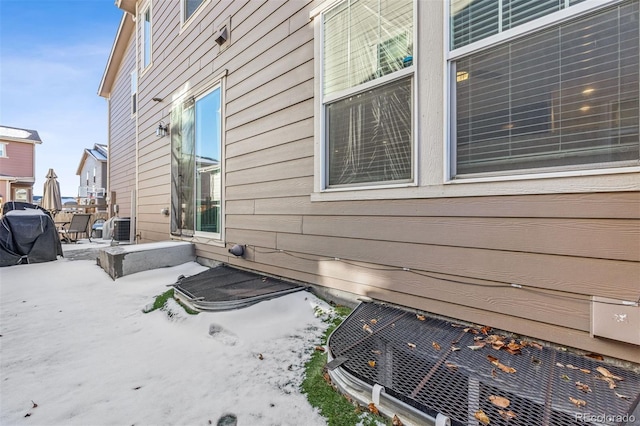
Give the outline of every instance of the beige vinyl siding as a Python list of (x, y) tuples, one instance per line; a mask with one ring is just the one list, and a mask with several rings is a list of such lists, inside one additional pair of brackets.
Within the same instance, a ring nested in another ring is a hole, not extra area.
[[(154, 65), (140, 78), (138, 230), (143, 242), (169, 239), (169, 219), (159, 212), (170, 203), (170, 138), (156, 138), (154, 130), (160, 120), (169, 121), (171, 102), (185, 89), (203, 89), (215, 76), (227, 69), (225, 85), (225, 246), (200, 237), (193, 238), (198, 256), (280, 276), (355, 293), (433, 313), (490, 326), (628, 360), (640, 361), (638, 346), (589, 337), (591, 295), (638, 300), (640, 267), (640, 193), (634, 192), (491, 196), (390, 200), (311, 202), (314, 179), (314, 56), (313, 27), (308, 14), (319, 2), (287, 1), (253, 1), (211, 2), (190, 25), (180, 30), (178, 1), (154, 1)], [(419, 78), (424, 144), (442, 140), (442, 61), (434, 54), (434, 72)], [(231, 15), (231, 45), (221, 53), (212, 38), (215, 26)], [(228, 247), (234, 243), (247, 244), (246, 259), (229, 256)], [(443, 36), (439, 22), (425, 29), (435, 41)], [(430, 158), (442, 159), (442, 152), (429, 152)], [(442, 51), (436, 41), (428, 49)], [(151, 97), (164, 98), (163, 102), (152, 102)], [(420, 275), (401, 269), (414, 268)]]
[(131, 195), (135, 188), (135, 158), (136, 154), (135, 147), (136, 133), (135, 120), (131, 115), (131, 84), (130, 75), (135, 65), (135, 49), (132, 36), (116, 78), (109, 99), (109, 128), (110, 132), (109, 151), (108, 191), (116, 191), (116, 203), (119, 207), (119, 217), (131, 217)]

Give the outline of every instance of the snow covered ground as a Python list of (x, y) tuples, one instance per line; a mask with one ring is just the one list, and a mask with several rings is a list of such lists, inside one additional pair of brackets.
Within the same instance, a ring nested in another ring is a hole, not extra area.
[[(316, 316), (316, 307), (328, 312), (330, 307), (310, 293), (300, 292), (254, 305), (242, 310), (189, 316), (175, 304), (168, 310), (144, 314), (142, 310), (181, 275), (192, 275), (206, 269), (195, 263), (138, 273), (114, 281), (92, 260), (61, 259), (54, 262), (0, 268), (0, 425), (215, 425), (220, 417), (228, 413), (236, 414), (239, 425), (325, 425), (325, 421), (300, 392), (305, 363), (319, 341), (326, 325)], [(95, 246), (73, 245), (64, 250), (80, 250)]]

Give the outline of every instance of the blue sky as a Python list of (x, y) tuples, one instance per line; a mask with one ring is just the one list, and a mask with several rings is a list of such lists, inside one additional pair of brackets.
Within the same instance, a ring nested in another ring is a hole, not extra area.
[(43, 142), (36, 149), (36, 181), (33, 195), (41, 195), (46, 173), (52, 167), (58, 176), (63, 196), (76, 196), (80, 178), (75, 174), (85, 148), (91, 148), (96, 143), (107, 144), (107, 101), (96, 95), (122, 15), (112, 0), (0, 0), (0, 125), (37, 130)]

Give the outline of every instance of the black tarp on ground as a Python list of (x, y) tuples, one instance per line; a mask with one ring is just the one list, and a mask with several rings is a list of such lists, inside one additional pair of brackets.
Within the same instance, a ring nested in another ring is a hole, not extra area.
[(32, 209), (13, 210), (6, 213), (0, 221), (0, 266), (10, 266), (18, 264), (46, 262), (56, 260), (58, 255), (63, 256), (61, 243), (54, 223), (50, 216), (40, 210)]

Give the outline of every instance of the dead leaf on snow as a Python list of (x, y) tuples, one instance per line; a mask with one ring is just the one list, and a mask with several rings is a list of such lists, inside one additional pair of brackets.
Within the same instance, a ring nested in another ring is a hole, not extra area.
[(33, 405), (32, 408), (34, 408), (38, 407), (38, 406), (37, 402), (36, 404), (33, 400), (31, 401)]
[(574, 397), (569, 397), (569, 399), (572, 403), (578, 407), (585, 407), (586, 405), (586, 401), (580, 399), (572, 398)]
[(29, 417), (33, 414), (30, 413), (28, 413), (24, 415), (25, 419), (27, 417)]
[(603, 367), (597, 367), (596, 370), (597, 371), (605, 377), (621, 381), (625, 380), (623, 378), (615, 375), (610, 372), (610, 371)]
[(479, 421), (484, 424), (488, 424), (490, 423), (490, 419), (489, 418), (482, 410), (479, 410), (474, 413), (474, 417)]
[(380, 415), (379, 411), (373, 402), (371, 403), (369, 403), (368, 406), (369, 411), (375, 415)]
[(410, 348), (415, 349), (416, 347), (417, 346), (413, 343), (408, 342), (407, 344)]
[(369, 362), (368, 360), (368, 365), (373, 368), (374, 366), (375, 368), (376, 362), (377, 361), (370, 360)]
[(489, 400), (490, 402), (498, 407), (503, 408), (507, 408), (510, 404), (510, 400), (504, 397), (494, 395), (490, 395)]
[(578, 380), (575, 384), (577, 389), (582, 391), (586, 393), (591, 392), (592, 392), (589, 386), (579, 381)]
[(440, 351), (441, 349), (441, 347), (437, 342), (433, 341), (432, 344), (432, 346), (435, 350)]
[(373, 330), (370, 328), (368, 324), (364, 324), (363, 326), (363, 330), (371, 334), (373, 334)]
[(498, 410), (498, 412), (503, 419), (508, 421), (509, 420), (513, 419), (518, 416), (512, 411)]
[(258, 354), (258, 359), (261, 360), (265, 359), (264, 358), (263, 354), (261, 353)]
[(394, 416), (392, 420), (392, 426), (404, 426), (402, 422), (398, 417), (399, 416), (395, 415)]
[(623, 399), (630, 400), (631, 398), (631, 397), (624, 395), (617, 393), (619, 392), (614, 392), (617, 397)]

